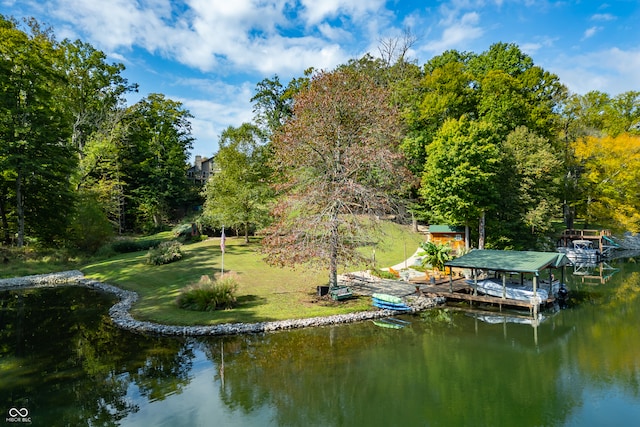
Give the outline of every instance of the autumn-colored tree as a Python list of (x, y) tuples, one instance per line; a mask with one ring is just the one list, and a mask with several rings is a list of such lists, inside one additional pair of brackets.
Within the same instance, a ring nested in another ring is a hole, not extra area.
[(623, 134), (616, 137), (589, 137), (579, 140), (573, 144), (574, 154), (584, 169), (582, 180), (585, 186), (585, 193), (582, 205), (587, 221), (611, 224), (612, 228), (640, 233), (640, 137), (629, 134)]
[(338, 266), (363, 259), (357, 248), (373, 241), (373, 231), (377, 229), (376, 215), (391, 211), (394, 206), (394, 195), (406, 181), (407, 172), (401, 165), (402, 157), (397, 148), (402, 135), (397, 112), (390, 104), (388, 90), (377, 85), (366, 75), (346, 69), (319, 73), (314, 76), (308, 89), (299, 93), (295, 100), (293, 115), (273, 140), (273, 167), (277, 174), (279, 199), (273, 209), (274, 223), (266, 231), (263, 247), (268, 262), (275, 265), (290, 266), (307, 263), (329, 267), (329, 286), (336, 286)]

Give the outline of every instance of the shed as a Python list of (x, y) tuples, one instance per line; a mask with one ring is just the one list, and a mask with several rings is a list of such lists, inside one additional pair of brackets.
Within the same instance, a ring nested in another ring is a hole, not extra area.
[(451, 247), (454, 253), (461, 253), (465, 248), (465, 228), (447, 225), (435, 224), (429, 226), (429, 241), (439, 244), (448, 245)]

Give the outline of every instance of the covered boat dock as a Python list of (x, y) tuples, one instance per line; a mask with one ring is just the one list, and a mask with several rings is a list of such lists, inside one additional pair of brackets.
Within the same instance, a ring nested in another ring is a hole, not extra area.
[[(495, 250), (473, 250), (467, 254), (446, 262), (445, 267), (449, 268), (449, 290), (432, 292), (447, 299), (496, 304), (502, 306), (527, 307), (536, 315), (541, 305), (553, 302), (555, 296), (553, 288), (553, 270), (560, 269), (560, 283), (564, 282), (564, 266), (571, 263), (564, 254), (555, 252), (515, 251)], [(502, 279), (502, 291), (495, 295), (478, 295), (478, 283), (480, 274), (487, 276), (490, 272), (494, 273), (497, 279)], [(526, 275), (531, 285), (531, 297), (518, 298), (511, 296), (506, 277), (519, 274), (520, 285), (524, 284)], [(460, 274), (462, 269), (468, 279), (462, 287), (459, 279), (455, 280), (456, 284), (454, 287), (454, 272), (456, 268)], [(548, 280), (543, 283), (541, 275), (546, 269), (548, 273)], [(542, 287), (546, 282), (548, 290)]]

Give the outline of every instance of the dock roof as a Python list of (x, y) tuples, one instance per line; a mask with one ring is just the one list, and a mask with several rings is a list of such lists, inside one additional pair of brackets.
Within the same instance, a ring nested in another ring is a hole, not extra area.
[(493, 250), (474, 250), (462, 256), (446, 262), (444, 266), (456, 268), (470, 268), (526, 273), (537, 273), (546, 268), (556, 268), (561, 267), (569, 263), (568, 259), (563, 253), (549, 252), (521, 251)]

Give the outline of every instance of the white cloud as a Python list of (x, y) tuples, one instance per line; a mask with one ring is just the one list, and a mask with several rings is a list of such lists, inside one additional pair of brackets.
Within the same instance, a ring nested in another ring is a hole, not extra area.
[(187, 79), (178, 82), (183, 85), (191, 85), (202, 89), (207, 94), (211, 94), (211, 98), (187, 98), (171, 97), (183, 104), (195, 118), (191, 119), (192, 129), (192, 134), (196, 140), (192, 151), (192, 155), (212, 156), (218, 149), (218, 143), (221, 133), (229, 126), (237, 127), (243, 123), (252, 121), (253, 117), (252, 108), (250, 100), (253, 95), (254, 85), (248, 82), (238, 85), (233, 85), (202, 79)]
[(602, 27), (595, 26), (589, 28), (584, 32), (582, 40), (585, 40), (592, 37), (593, 36), (598, 32), (602, 30)]
[(533, 57), (537, 53), (542, 50), (547, 49), (553, 47), (557, 39), (548, 37), (535, 37), (535, 42), (530, 42), (520, 43), (519, 46), (522, 51), (528, 55)]
[(433, 52), (440, 52), (451, 49), (464, 47), (467, 42), (475, 41), (478, 38), (483, 35), (484, 31), (478, 24), (479, 20), (479, 15), (473, 11), (465, 14), (458, 20), (452, 21), (448, 16), (443, 22), (447, 23), (446, 27), (442, 32), (440, 39), (427, 43), (424, 47), (425, 50)]
[[(50, 3), (56, 18), (65, 23), (72, 23), (85, 38), (102, 50), (113, 52), (123, 59), (135, 46), (202, 71), (232, 72), (285, 73), (310, 67), (331, 68), (350, 56), (339, 45), (343, 42), (357, 40), (353, 33), (367, 28), (375, 19), (364, 19), (384, 6), (384, 0), (363, 2), (359, 0), (301, 1), (304, 7), (293, 11), (290, 0), (186, 0), (179, 2), (168, 0), (112, 0), (108, 2), (97, 2), (93, 0), (55, 0)], [(318, 23), (316, 27), (292, 34), (288, 30), (299, 27), (297, 20), (305, 18), (307, 24)], [(346, 17), (341, 29), (321, 20), (340, 15)], [(364, 28), (352, 23), (361, 20)], [(385, 16), (384, 9), (379, 15)]]
[(616, 19), (617, 18), (613, 15), (609, 14), (594, 14), (590, 19), (594, 21), (611, 21)]
[(625, 51), (618, 48), (613, 48), (571, 57), (563, 56), (556, 59), (553, 64), (549, 65), (549, 70), (557, 74), (563, 83), (567, 85), (571, 91), (580, 94), (595, 90), (602, 91), (614, 96), (627, 91), (634, 87), (640, 87), (640, 75), (637, 71), (640, 67), (640, 50), (631, 50)]
[(315, 25), (326, 19), (334, 18), (340, 15), (347, 15), (353, 20), (357, 21), (383, 8), (385, 3), (385, 0), (301, 0), (300, 2), (304, 9), (301, 13), (309, 27)]

